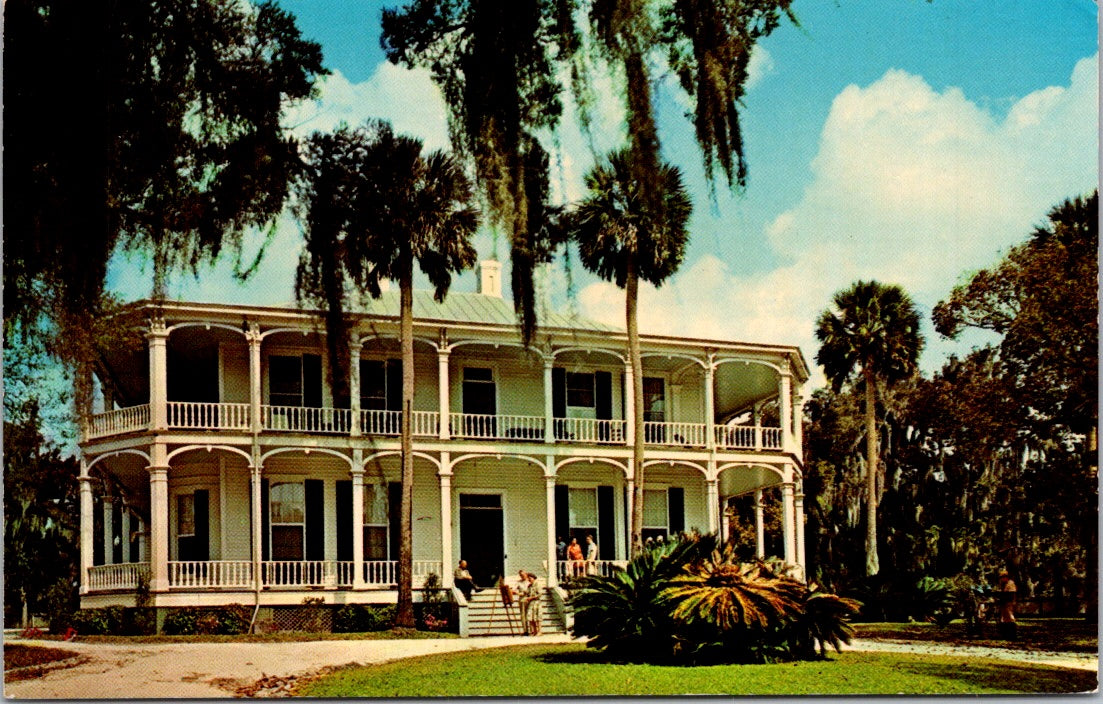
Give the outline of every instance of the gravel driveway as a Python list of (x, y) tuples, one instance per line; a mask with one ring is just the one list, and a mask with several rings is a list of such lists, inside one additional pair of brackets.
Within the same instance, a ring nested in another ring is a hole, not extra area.
[(87, 659), (74, 667), (47, 672), (43, 677), (4, 684), (5, 697), (78, 699), (89, 698), (203, 698), (232, 696), (237, 688), (252, 684), (266, 675), (303, 675), (326, 667), (355, 663), (367, 664), (429, 654), (533, 643), (567, 643), (571, 638), (563, 634), (533, 637), (513, 636), (456, 639), (380, 640), (339, 640), (275, 643), (220, 643), (118, 644), (41, 642), (46, 645), (74, 650)]
[[(5, 684), (5, 697), (81, 699), (88, 698), (203, 698), (232, 696), (237, 689), (251, 685), (266, 676), (304, 675), (327, 667), (355, 663), (367, 664), (429, 654), (524, 644), (570, 642), (570, 637), (562, 634), (531, 637), (488, 637), (461, 639), (383, 640), (342, 640), (277, 643), (235, 643), (115, 644), (42, 642), (46, 645), (63, 647), (80, 653), (86, 659), (75, 667), (50, 671), (40, 678)], [(856, 640), (848, 649), (999, 658), (1091, 670), (1099, 669), (1096, 654), (1052, 653), (935, 644)]]

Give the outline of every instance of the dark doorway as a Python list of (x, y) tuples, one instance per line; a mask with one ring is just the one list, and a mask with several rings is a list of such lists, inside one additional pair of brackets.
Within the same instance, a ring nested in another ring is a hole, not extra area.
[(493, 586), (504, 571), (504, 559), (503, 512), (500, 494), (459, 494), (460, 512), (460, 559), (466, 560), (474, 581), (478, 586)]

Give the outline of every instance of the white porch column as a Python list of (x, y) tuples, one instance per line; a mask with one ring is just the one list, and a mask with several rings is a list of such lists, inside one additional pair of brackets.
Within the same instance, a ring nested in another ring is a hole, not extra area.
[(154, 431), (164, 430), (167, 426), (167, 345), (168, 333), (163, 319), (158, 316), (150, 320), (150, 328), (147, 334), (149, 350), (149, 393), (151, 428)]
[(86, 462), (82, 460), (81, 472), (78, 478), (79, 482), (80, 512), (80, 584), (79, 591), (81, 595), (89, 591), (89, 570), (93, 566), (94, 544), (94, 507), (92, 481), (89, 475)]
[(120, 534), (122, 561), (124, 563), (130, 563), (130, 535), (131, 531), (130, 518), (131, 518), (129, 508), (124, 499), (121, 508)]
[[(625, 559), (631, 559), (633, 555), (632, 530), (632, 518), (634, 509), (635, 495), (635, 482), (633, 477), (626, 480), (626, 490), (627, 494), (625, 524), (625, 534), (626, 538), (625, 542), (626, 550)], [(631, 457), (627, 460), (630, 467), (632, 462)]]
[(787, 482), (781, 486), (782, 495), (784, 554), (784, 560), (787, 565), (795, 565), (797, 560), (796, 555), (794, 508), (794, 488), (792, 482)]
[(798, 389), (793, 389), (793, 453), (803, 462), (803, 400)]
[(554, 428), (554, 416), (553, 377), (554, 359), (546, 355), (544, 363), (544, 437), (545, 443), (550, 444), (555, 443)]
[[(169, 586), (168, 581), (169, 526), (168, 475), (169, 469), (166, 458), (166, 449), (163, 443), (154, 443), (151, 449), (151, 463), (148, 469), (150, 477), (150, 575), (150, 589), (154, 592), (167, 591)], [(105, 534), (109, 529), (105, 525)]]
[(717, 533), (720, 528), (719, 505), (719, 492), (717, 479), (708, 479), (707, 483), (708, 521), (708, 531), (711, 533)]
[(548, 566), (547, 575), (548, 586), (557, 586), (557, 559), (555, 525), (555, 494), (556, 478), (554, 472), (554, 460), (550, 457), (546, 460), (545, 477), (546, 499), (546, 524), (547, 528), (546, 557)]
[(251, 500), (251, 550), (252, 556), (254, 589), (259, 591), (263, 585), (262, 570), (263, 566), (262, 561), (263, 551), (262, 546), (264, 537), (262, 533), (262, 503), (261, 491), (262, 467), (259, 461), (255, 459), (253, 464), (250, 468), (251, 480), (250, 484)]
[(360, 419), (361, 403), (361, 389), (360, 358), (363, 345), (358, 333), (354, 332), (349, 344), (350, 357), (349, 372), (350, 412), (351, 420), (350, 437), (359, 437), (362, 431)]
[(779, 383), (779, 415), (782, 437), (782, 452), (793, 452), (792, 413), (792, 404), (791, 377), (786, 366)]
[(112, 522), (113, 506), (113, 498), (105, 494), (101, 508), (103, 523), (104, 528), (102, 538), (104, 553), (104, 564), (114, 564), (113, 555), (113, 526)]
[(796, 560), (800, 567), (800, 576), (803, 581), (807, 581), (807, 573), (805, 547), (805, 519), (803, 502), (804, 498), (803, 487), (802, 481), (794, 497), (795, 503), (795, 524)]
[(251, 432), (256, 434), (262, 430), (261, 413), (262, 386), (261, 381), (261, 349), (262, 337), (257, 323), (251, 321), (246, 334), (249, 350), (250, 407)]
[(635, 429), (635, 399), (633, 391), (634, 387), (634, 375), (630, 361), (625, 363), (624, 394), (625, 407), (624, 412), (626, 423), (625, 443), (631, 447), (634, 443), (636, 431), (643, 432), (643, 429)]
[[(450, 374), (449, 361), (450, 353), (447, 348), (443, 347), (438, 351), (438, 404), (440, 416), (439, 425), (439, 438), (444, 441), (450, 438)], [(443, 569), (451, 574), (446, 565)], [(442, 342), (444, 341), (442, 332)]]
[(452, 469), (449, 452), (442, 452), (440, 470), (438, 474), (440, 486), (441, 542), (441, 577), (443, 585), (449, 588), (454, 586), (454, 570), (452, 566), (455, 561), (453, 553), (452, 510)]
[(711, 356), (705, 368), (705, 399), (706, 447), (711, 450), (715, 448), (716, 443), (715, 418), (714, 379), (715, 372)]
[(756, 556), (760, 559), (765, 558), (765, 543), (763, 490), (756, 490), (754, 507), (755, 517), (755, 524)]
[(352, 522), (353, 578), (352, 583), (353, 589), (363, 589), (367, 586), (364, 577), (364, 540), (363, 527), (364, 501), (364, 478), (363, 453), (361, 449), (353, 449), (353, 465), (350, 471), (352, 499)]

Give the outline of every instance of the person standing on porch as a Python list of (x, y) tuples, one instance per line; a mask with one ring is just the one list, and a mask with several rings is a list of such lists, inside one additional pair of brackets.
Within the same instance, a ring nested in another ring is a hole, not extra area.
[(586, 553), (586, 559), (587, 565), (586, 574), (597, 574), (597, 568), (596, 562), (598, 559), (598, 546), (592, 534), (587, 534), (586, 539), (587, 546)]
[(578, 543), (576, 538), (572, 537), (567, 548), (567, 559), (572, 563), (572, 573), (575, 577), (583, 575), (584, 555), (581, 547)]

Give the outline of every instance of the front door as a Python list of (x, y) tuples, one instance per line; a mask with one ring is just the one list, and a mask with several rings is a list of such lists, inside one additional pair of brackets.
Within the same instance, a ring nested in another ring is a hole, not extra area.
[(478, 586), (493, 586), (504, 571), (504, 522), (501, 496), (497, 494), (461, 494), (459, 496), (460, 523), (460, 559), (466, 560), (474, 581)]

